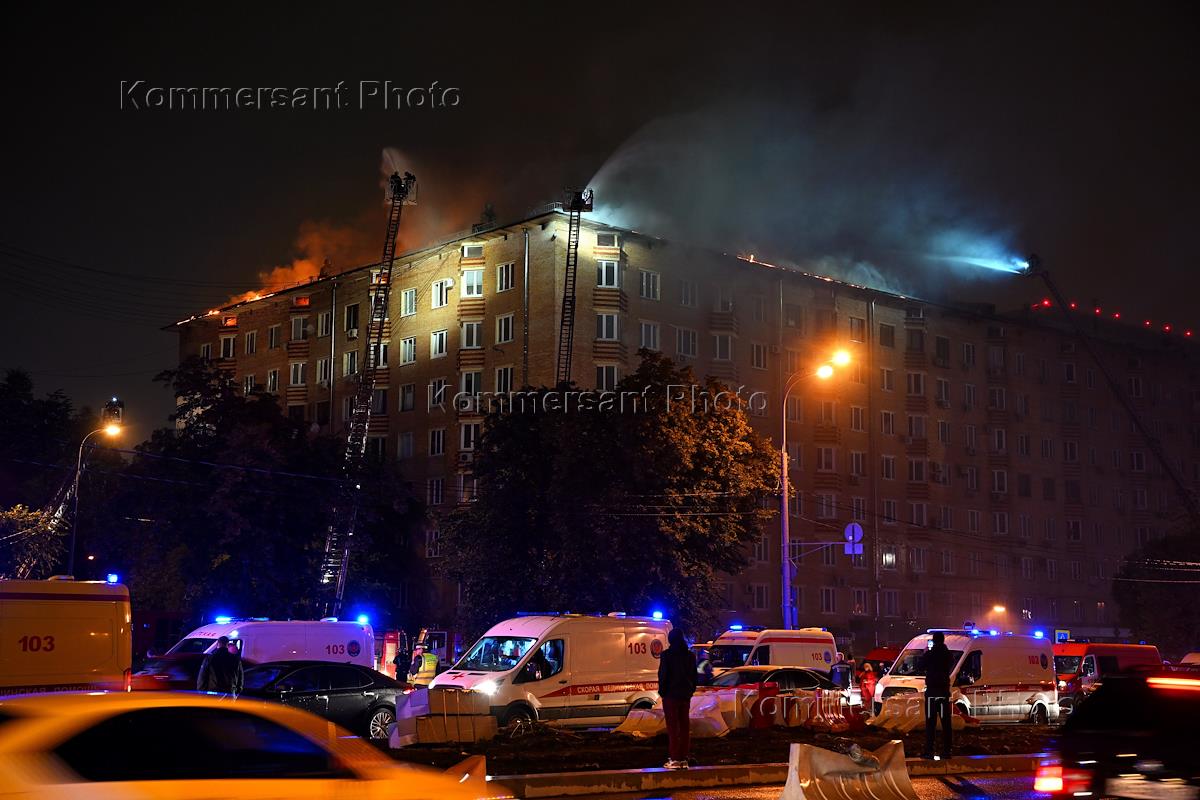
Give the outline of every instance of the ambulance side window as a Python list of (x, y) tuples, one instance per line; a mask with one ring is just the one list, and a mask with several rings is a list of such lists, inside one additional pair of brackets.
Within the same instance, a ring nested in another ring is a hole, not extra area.
[(969, 653), (962, 666), (959, 672), (959, 683), (965, 677), (969, 677), (972, 683), (978, 681), (982, 675), (982, 652), (977, 650)]
[(1084, 660), (1081, 667), (1080, 674), (1086, 676), (1094, 675), (1096, 671), (1095, 666), (1095, 660), (1094, 656), (1088, 655)]
[(565, 652), (564, 639), (554, 639), (546, 642), (533, 652), (515, 682), (519, 683), (532, 682), (544, 680), (560, 673), (564, 669)]
[(755, 649), (752, 656), (751, 665), (770, 665), (770, 646), (760, 646)]

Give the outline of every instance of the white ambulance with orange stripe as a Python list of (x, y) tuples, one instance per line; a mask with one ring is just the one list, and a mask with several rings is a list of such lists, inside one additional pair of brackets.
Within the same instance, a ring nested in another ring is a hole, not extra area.
[(802, 667), (828, 673), (838, 660), (836, 642), (832, 633), (820, 627), (807, 627), (794, 630), (780, 629), (748, 628), (735, 626), (718, 636), (710, 650), (715, 672), (746, 665), (761, 665)]
[[(950, 675), (953, 700), (958, 710), (983, 722), (1011, 722), (1028, 721), (1044, 723), (1056, 720), (1060, 715), (1052, 643), (1041, 635), (1018, 635), (968, 628), (964, 629), (941, 629), (954, 664)], [(878, 714), (887, 699), (891, 696), (925, 692), (924, 656), (932, 643), (932, 636), (939, 629), (932, 629), (927, 633), (916, 636), (907, 644), (886, 675), (879, 679), (875, 688), (874, 709)]]
[(0, 581), (0, 695), (53, 691), (98, 689), (127, 690), (131, 677), (132, 638), (129, 589), (117, 583), (115, 574), (112, 583), (65, 579)]
[(657, 700), (657, 670), (671, 625), (667, 620), (616, 613), (600, 615), (537, 613), (506, 620), (490, 628), (452, 668), (435, 677), (429, 690), (456, 690), (486, 695), (489, 711), (503, 726), (519, 720), (540, 720), (570, 725), (617, 724), (634, 708), (650, 708)]

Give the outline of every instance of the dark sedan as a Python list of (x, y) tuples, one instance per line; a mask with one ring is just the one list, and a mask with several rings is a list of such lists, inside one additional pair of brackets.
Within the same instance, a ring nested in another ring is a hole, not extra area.
[(246, 670), (243, 695), (276, 702), (313, 713), (371, 739), (385, 739), (388, 735), (388, 728), (395, 720), (396, 698), (407, 690), (407, 686), (381, 673), (363, 666), (313, 661), (283, 661), (265, 663)]
[(1138, 800), (1200, 800), (1200, 733), (1195, 722), (1200, 714), (1200, 674), (1181, 671), (1154, 671), (1147, 674), (1134, 673), (1110, 677), (1069, 715), (1059, 738), (1059, 758), (1042, 765), (1037, 772), (1034, 789), (1065, 798), (1102, 796)]

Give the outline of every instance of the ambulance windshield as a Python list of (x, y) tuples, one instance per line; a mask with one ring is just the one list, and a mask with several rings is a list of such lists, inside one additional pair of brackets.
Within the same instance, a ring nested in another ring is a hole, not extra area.
[(168, 651), (169, 654), (198, 654), (205, 653), (215, 642), (216, 638), (202, 638), (198, 637), (184, 639), (179, 642)]
[(536, 640), (532, 638), (518, 637), (500, 637), (488, 636), (478, 641), (455, 668), (460, 670), (493, 671), (501, 672), (513, 669)]
[(752, 649), (752, 645), (725, 645), (717, 644), (710, 648), (710, 662), (714, 668), (730, 668), (743, 666)]
[[(904, 650), (895, 662), (888, 674), (896, 676), (924, 677), (925, 673), (924, 657), (929, 650), (922, 648), (913, 648)], [(956, 650), (950, 650), (951, 664), (956, 665), (962, 655), (962, 651)]]

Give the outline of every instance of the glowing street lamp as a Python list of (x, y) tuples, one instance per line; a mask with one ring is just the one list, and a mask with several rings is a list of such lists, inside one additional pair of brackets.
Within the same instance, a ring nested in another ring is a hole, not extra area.
[(846, 367), (852, 360), (850, 352), (844, 349), (839, 349), (832, 354), (829, 362), (822, 364), (813, 372), (793, 374), (785, 383), (781, 406), (781, 436), (780, 441), (781, 475), (780, 481), (781, 515), (780, 533), (781, 545), (781, 600), (782, 624), (784, 629), (792, 629), (794, 625), (792, 618), (789, 507), (789, 485), (788, 470), (789, 460), (787, 448), (787, 401), (792, 390), (804, 379), (814, 377), (820, 380), (829, 380), (835, 373), (835, 367)]
[(993, 613), (1002, 614), (1006, 612), (1006, 606), (999, 604), (995, 604), (992, 609)]
[[(84, 447), (89, 439), (94, 436), (102, 433), (111, 438), (118, 436), (122, 430), (122, 426), (118, 422), (112, 421), (103, 427), (92, 431), (83, 437), (80, 444), (77, 457), (77, 464), (73, 482), (73, 508), (71, 528), (71, 536), (68, 557), (67, 574), (73, 576), (78, 523), (80, 477), (82, 472)], [(113, 403), (117, 402), (115, 397)]]

